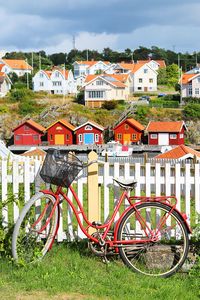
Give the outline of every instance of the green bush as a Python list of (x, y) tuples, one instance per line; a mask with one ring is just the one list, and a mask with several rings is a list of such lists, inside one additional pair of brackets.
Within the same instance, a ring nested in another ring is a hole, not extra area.
[(84, 105), (85, 101), (84, 100), (84, 91), (80, 91), (77, 95), (75, 99), (75, 103), (76, 101), (79, 105), (80, 104)]
[(200, 105), (200, 98), (194, 97), (184, 97), (182, 98), (183, 102), (188, 103), (199, 103)]
[(183, 110), (183, 115), (185, 119), (189, 120), (193, 119), (194, 120), (200, 119), (200, 104), (196, 103), (191, 103), (187, 105), (186, 105)]
[(21, 89), (15, 89), (11, 90), (9, 98), (11, 102), (14, 102), (21, 101), (25, 100), (29, 98), (29, 99), (34, 97), (34, 95), (33, 91), (23, 88)]
[(115, 109), (117, 107), (118, 101), (114, 100), (109, 100), (111, 101), (106, 101), (102, 104), (102, 108), (104, 109), (111, 110)]
[(169, 101), (180, 101), (180, 94), (170, 94), (165, 96), (164, 97), (163, 95), (162, 100)]
[(157, 100), (152, 100), (151, 102), (150, 100), (149, 106), (152, 107), (170, 108), (178, 108), (179, 106), (179, 101), (173, 101)]
[(7, 113), (9, 110), (7, 106), (5, 105), (0, 105), (0, 114), (5, 113)]

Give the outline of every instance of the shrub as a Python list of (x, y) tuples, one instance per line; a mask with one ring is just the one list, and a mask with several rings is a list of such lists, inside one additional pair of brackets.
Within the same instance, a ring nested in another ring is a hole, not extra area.
[(111, 100), (109, 101), (105, 101), (102, 105), (102, 107), (103, 109), (112, 110), (116, 108), (118, 103), (116, 100)]
[(33, 98), (34, 97), (34, 93), (30, 90), (23, 88), (21, 89), (15, 89), (11, 90), (9, 98), (11, 102), (14, 102), (21, 101), (25, 100), (29, 98)]
[(79, 105), (80, 104), (84, 105), (85, 101), (84, 100), (84, 91), (80, 91), (77, 95), (75, 99), (75, 103), (76, 101)]
[(187, 105), (186, 105), (183, 110), (183, 116), (186, 117), (184, 118), (189, 120), (194, 119), (192, 120), (200, 119), (200, 104), (196, 103), (191, 103)]
[(150, 101), (150, 107), (154, 107), (169, 108), (178, 108), (179, 106), (179, 101), (173, 101), (153, 100), (154, 101)]
[(183, 97), (182, 100), (186, 103), (200, 103), (200, 98), (192, 97)]

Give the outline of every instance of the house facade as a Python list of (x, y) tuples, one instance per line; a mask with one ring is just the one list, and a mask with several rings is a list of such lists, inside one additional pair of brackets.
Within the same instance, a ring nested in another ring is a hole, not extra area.
[(114, 136), (114, 140), (124, 145), (133, 144), (137, 144), (141, 143), (141, 139), (144, 131), (144, 126), (137, 121), (132, 118), (127, 118), (127, 119), (118, 124), (117, 126), (113, 128)]
[(85, 105), (92, 108), (99, 107), (103, 106), (102, 105), (105, 101), (116, 100), (128, 100), (129, 94), (129, 87), (123, 83), (120, 79), (115, 76), (105, 74), (101, 75), (88, 75), (86, 78), (85, 84), (83, 87), (84, 91), (84, 95)]
[(6, 73), (0, 71), (0, 97), (4, 97), (10, 90), (11, 88), (11, 84), (12, 84), (10, 79), (9, 78)]
[(52, 124), (47, 128), (46, 127), (47, 135), (47, 140), (49, 145), (70, 145), (74, 143), (74, 126), (70, 124), (70, 123), (63, 119), (57, 121)]
[(151, 145), (179, 145), (184, 144), (184, 134), (187, 129), (186, 125), (183, 121), (171, 122), (155, 122), (151, 121), (147, 126), (146, 130), (148, 133), (148, 144)]
[(181, 82), (181, 89), (182, 97), (193, 97), (200, 98), (200, 73), (186, 73), (182, 75)]
[(31, 74), (33, 70), (33, 69), (26, 61), (26, 60), (8, 59), (2, 59), (1, 57), (0, 62), (0, 64), (3, 64), (2, 72), (6, 72), (4, 73), (8, 74), (13, 72), (16, 73), (18, 77), (22, 76), (28, 73), (29, 74)]
[(99, 74), (103, 73), (108, 67), (109, 64), (111, 64), (107, 61), (76, 61), (73, 63), (74, 71), (74, 77), (75, 79), (79, 77), (79, 76), (83, 76)]
[(13, 129), (14, 137), (14, 145), (41, 145), (42, 142), (41, 139), (45, 132), (45, 128), (32, 120), (27, 120)]
[(63, 70), (59, 68), (53, 68), (53, 70), (51, 71), (47, 71), (41, 70), (37, 72), (33, 78), (33, 90), (36, 91), (47, 91), (48, 93), (55, 94), (65, 95), (70, 94), (75, 94), (77, 91), (76, 84), (71, 70)]
[(74, 133), (75, 131), (76, 139), (76, 144), (79, 145), (99, 144), (103, 144), (103, 135), (104, 127), (92, 121), (88, 121), (83, 124), (75, 128)]

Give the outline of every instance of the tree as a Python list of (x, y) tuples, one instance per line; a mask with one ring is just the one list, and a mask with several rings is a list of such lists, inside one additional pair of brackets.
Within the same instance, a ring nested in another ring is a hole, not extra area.
[(179, 80), (179, 68), (177, 64), (173, 64), (168, 66), (167, 65), (166, 70), (167, 84), (170, 86), (175, 86), (176, 82), (177, 84)]

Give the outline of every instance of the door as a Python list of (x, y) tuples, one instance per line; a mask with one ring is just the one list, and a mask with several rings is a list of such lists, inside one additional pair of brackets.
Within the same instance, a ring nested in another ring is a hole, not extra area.
[(55, 137), (55, 144), (58, 145), (64, 145), (64, 134), (56, 134)]
[(169, 134), (167, 133), (159, 133), (158, 136), (158, 145), (169, 145)]
[(85, 133), (84, 136), (84, 144), (93, 144), (94, 142), (94, 134), (92, 133)]
[(130, 137), (131, 139), (131, 135), (129, 134), (123, 134), (123, 144), (130, 144), (131, 140)]

